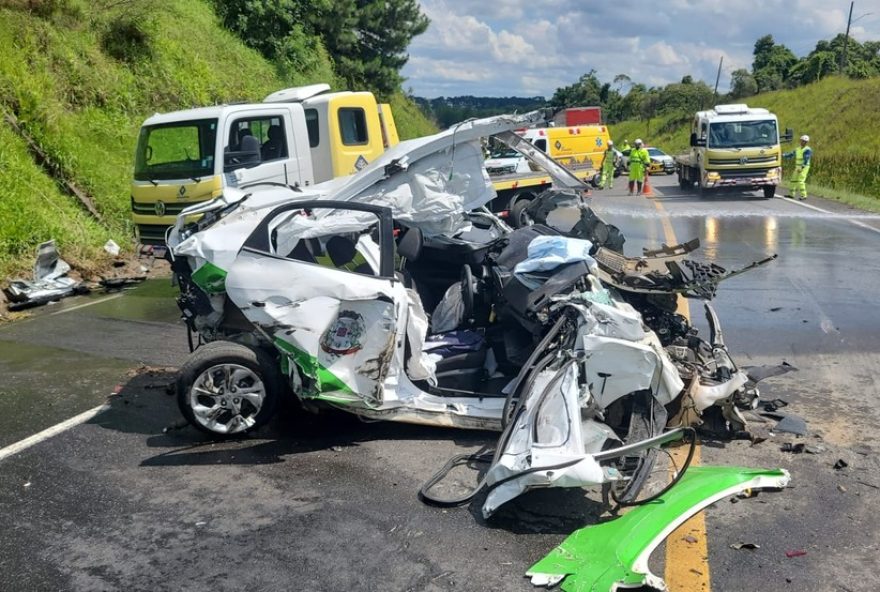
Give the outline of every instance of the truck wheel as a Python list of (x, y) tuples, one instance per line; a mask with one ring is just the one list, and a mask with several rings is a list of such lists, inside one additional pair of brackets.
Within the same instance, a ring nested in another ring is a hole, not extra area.
[(678, 181), (680, 189), (685, 191), (689, 190), (693, 187), (693, 183), (685, 178), (680, 171), (678, 174)]
[(763, 197), (766, 199), (774, 198), (776, 190), (776, 186), (764, 186), (763, 189)]
[(274, 414), (283, 385), (278, 365), (270, 356), (261, 351), (236, 343), (216, 340), (201, 347), (191, 354), (181, 368), (177, 382), (177, 397), (180, 410), (189, 423), (201, 431), (223, 437), (242, 435), (264, 425)]
[(519, 198), (514, 204), (510, 211), (510, 222), (514, 228), (520, 228), (526, 226), (528, 226), (531, 220), (526, 211), (531, 202), (531, 199)]

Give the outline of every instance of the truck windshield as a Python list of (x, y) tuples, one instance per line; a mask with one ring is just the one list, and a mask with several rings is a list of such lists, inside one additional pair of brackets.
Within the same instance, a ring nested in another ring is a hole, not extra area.
[(708, 147), (715, 148), (738, 148), (762, 146), (766, 146), (778, 144), (778, 134), (776, 120), (757, 120), (755, 121), (743, 121), (710, 123), (709, 130)]
[(134, 176), (135, 180), (148, 181), (179, 179), (192, 179), (197, 181), (206, 176), (212, 176), (214, 172), (214, 158), (217, 123), (217, 119), (206, 119), (149, 126), (143, 127), (140, 132), (136, 153)]

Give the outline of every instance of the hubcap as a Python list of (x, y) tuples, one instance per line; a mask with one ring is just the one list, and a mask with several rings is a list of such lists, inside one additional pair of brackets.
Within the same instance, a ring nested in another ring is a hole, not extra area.
[(189, 391), (188, 403), (198, 424), (213, 432), (223, 434), (232, 434), (242, 432), (253, 426), (266, 398), (265, 386), (257, 374), (249, 368), (235, 364), (218, 364), (205, 370), (197, 377)]

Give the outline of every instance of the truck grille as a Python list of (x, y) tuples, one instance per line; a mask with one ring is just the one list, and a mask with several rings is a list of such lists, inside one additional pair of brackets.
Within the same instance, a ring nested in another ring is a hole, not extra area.
[(759, 177), (765, 176), (770, 169), (766, 168), (740, 168), (728, 170), (722, 169), (715, 171), (723, 178)]
[(153, 225), (139, 224), (138, 227), (139, 239), (142, 244), (147, 245), (165, 245), (165, 234), (169, 226), (161, 225)]
[[(134, 214), (158, 216), (155, 203), (150, 203), (132, 202), (132, 210)], [(164, 216), (176, 216), (185, 208), (194, 205), (192, 202), (172, 203), (164, 202)]]
[[(715, 159), (711, 158), (707, 160), (709, 166), (737, 166), (741, 164), (741, 159), (739, 158)], [(769, 156), (748, 157), (746, 164), (763, 164), (776, 163), (777, 158), (774, 154)]]

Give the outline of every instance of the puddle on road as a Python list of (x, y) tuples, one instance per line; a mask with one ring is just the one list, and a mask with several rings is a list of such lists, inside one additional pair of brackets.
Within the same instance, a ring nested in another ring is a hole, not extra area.
[(125, 290), (122, 298), (116, 298), (99, 303), (87, 309), (89, 315), (126, 320), (168, 323), (178, 323), (181, 313), (174, 301), (178, 292), (177, 288), (171, 286), (169, 278), (147, 280), (140, 285), (130, 290)]
[(25, 343), (0, 341), (0, 373), (3, 377), (0, 387), (0, 402), (4, 411), (0, 416), (0, 448), (11, 444), (103, 403), (116, 385), (125, 380), (126, 371), (132, 366), (128, 361), (97, 357), (70, 350), (47, 347)]
[(813, 219), (817, 220), (866, 221), (880, 222), (880, 214), (855, 214), (827, 213), (812, 211), (781, 211), (765, 209), (747, 210), (716, 210), (675, 208), (675, 209), (666, 208), (661, 212), (656, 210), (621, 208), (598, 206), (594, 206), (594, 210), (600, 215), (621, 216), (646, 219), (675, 218), (704, 218), (708, 217), (717, 218), (765, 218), (770, 217), (780, 219)]

